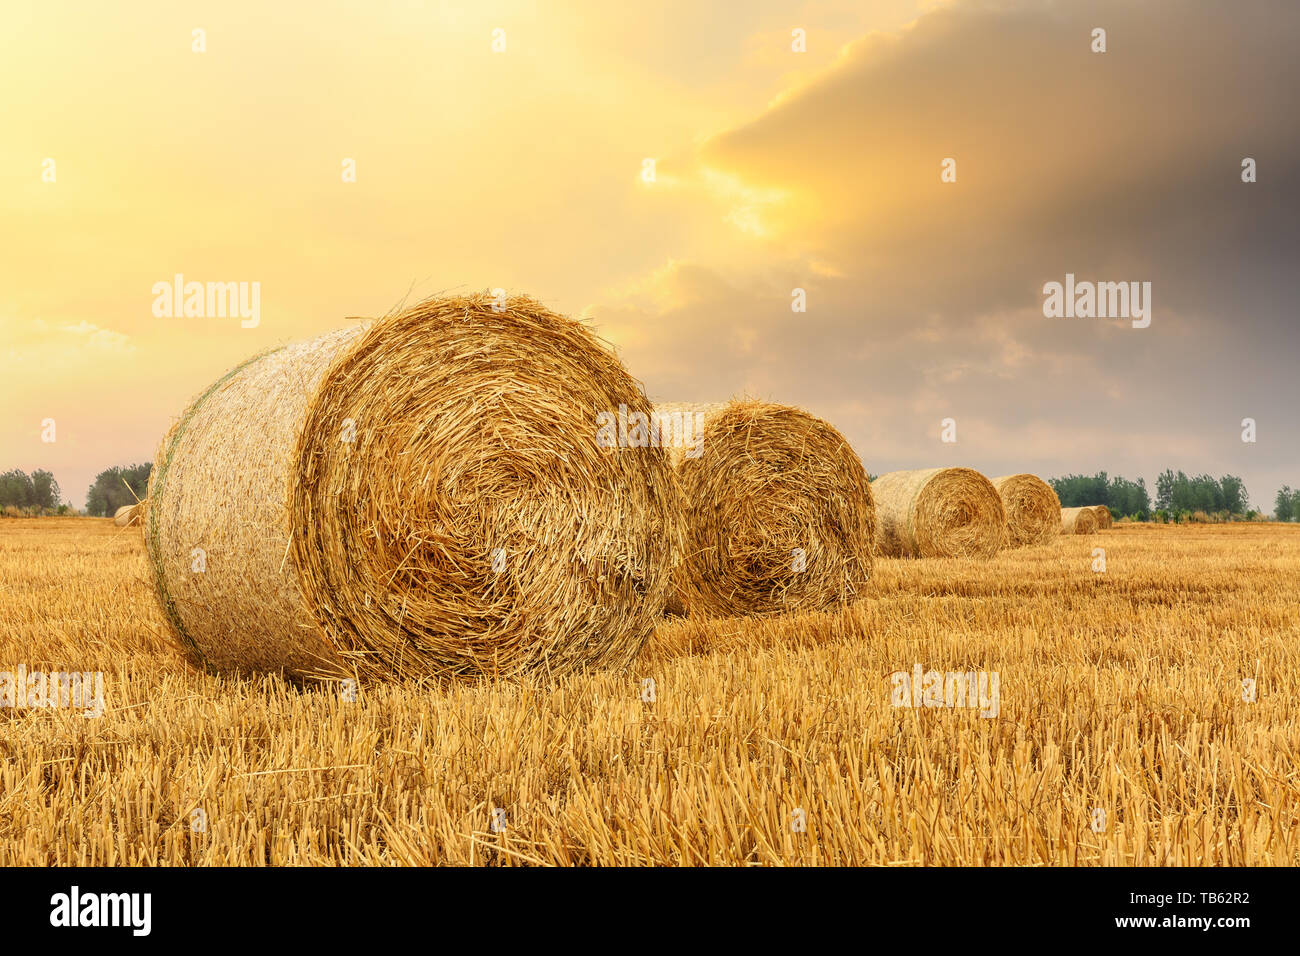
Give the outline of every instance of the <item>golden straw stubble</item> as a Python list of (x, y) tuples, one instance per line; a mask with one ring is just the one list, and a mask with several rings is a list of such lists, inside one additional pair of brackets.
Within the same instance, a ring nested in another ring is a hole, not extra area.
[[(266, 359), (235, 375), (221, 390), (232, 398), (190, 413), (187, 434), (199, 424), (230, 431), (204, 450), (221, 455), (220, 467), (191, 458), (182, 435), (161, 497), (168, 512), (155, 558), (170, 564), (161, 577), (168, 590), (176, 586), (175, 556), (220, 528), (220, 547), (208, 555), (208, 575), (219, 569), (220, 579), (173, 601), (174, 614), (202, 659), (213, 669), (276, 668), (304, 674), (452, 678), (549, 674), (630, 663), (664, 611), (677, 535), (675, 479), (662, 449), (601, 448), (596, 439), (596, 415), (621, 404), (649, 413), (651, 404), (617, 358), (580, 325), (525, 297), (511, 297), (500, 312), (491, 296), (435, 298), (337, 338), (324, 337), (281, 362), (266, 365), (285, 386), (264, 396), (245, 381)], [(230, 470), (254, 473), (260, 492), (198, 477)]]
[(1098, 529), (1098, 523), (1096, 515), (1092, 507), (1072, 507), (1061, 509), (1060, 533), (1066, 535), (1086, 535), (1096, 533)]
[(1002, 498), (1006, 514), (1009, 548), (1047, 544), (1059, 535), (1061, 526), (1061, 509), (1058, 496), (1051, 486), (1033, 474), (1021, 473), (992, 478), (992, 482)]
[(873, 560), (874, 507), (870, 484), (860, 459), (844, 437), (828, 423), (797, 407), (754, 400), (707, 404), (669, 403), (654, 406), (658, 416), (687, 416), (692, 425), (699, 420), (698, 448), (672, 447), (672, 459), (681, 482), (684, 550), (675, 572), (671, 610), (696, 616), (758, 615), (826, 609), (861, 597), (869, 580)]
[(879, 524), (877, 543), (881, 554), (897, 557), (992, 557), (1005, 545), (1007, 532), (1005, 510), (999, 492), (986, 477), (973, 469), (957, 467), (892, 472), (879, 476), (872, 484)]

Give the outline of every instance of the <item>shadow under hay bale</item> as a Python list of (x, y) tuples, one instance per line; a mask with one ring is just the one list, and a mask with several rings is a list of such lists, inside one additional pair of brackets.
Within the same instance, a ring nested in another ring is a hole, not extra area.
[(828, 423), (796, 407), (752, 400), (707, 404), (667, 403), (654, 406), (660, 421), (699, 423), (696, 448), (673, 447), (669, 450), (681, 484), (684, 540), (682, 557), (676, 568), (670, 610), (695, 616), (756, 615), (827, 609), (853, 600), (865, 591), (873, 560), (874, 506), (869, 480), (860, 460), (843, 436)]
[(977, 471), (967, 468), (933, 468), (924, 470), (894, 472), (879, 476), (872, 484), (878, 519), (877, 546), (880, 554), (896, 557), (992, 557), (1006, 544), (1007, 524), (1002, 498), (991, 482)]
[(1061, 527), (1061, 509), (1058, 496), (1051, 486), (1032, 474), (1023, 473), (992, 478), (992, 482), (1002, 499), (1006, 516), (1008, 541), (1007, 546), (1011, 548), (1046, 544), (1059, 535)]
[(261, 354), (228, 373), (194, 402), (164, 440), (151, 478), (146, 538), (159, 599), (180, 641), (195, 661), (214, 671), (276, 670), (295, 676), (504, 677), (630, 664), (664, 611), (677, 526), (674, 474), (663, 450), (604, 448), (596, 441), (596, 413), (623, 405), (649, 413), (651, 405), (625, 368), (582, 326), (525, 297), (511, 298), (499, 313), (488, 295), (432, 299), (366, 327), (346, 329)]

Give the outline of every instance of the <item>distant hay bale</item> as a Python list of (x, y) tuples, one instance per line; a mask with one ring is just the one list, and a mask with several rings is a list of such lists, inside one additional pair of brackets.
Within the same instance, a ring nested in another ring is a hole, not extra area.
[(1090, 507), (1073, 507), (1061, 509), (1061, 518), (1060, 533), (1066, 535), (1088, 535), (1098, 532), (1098, 522), (1094, 510)]
[(114, 517), (114, 522), (117, 527), (126, 527), (131, 525), (140, 523), (144, 502), (138, 502), (134, 504), (122, 506), (116, 510)]
[(864, 592), (873, 560), (874, 508), (870, 483), (862, 463), (845, 438), (828, 423), (796, 407), (750, 400), (708, 404), (671, 403), (655, 405), (656, 422), (699, 443), (679, 442), (669, 450), (681, 484), (684, 544), (674, 577), (673, 612), (705, 616), (756, 615), (805, 610), (820, 610), (851, 601)]
[(1103, 505), (1093, 506), (1093, 511), (1097, 518), (1098, 526), (1098, 530), (1105, 530), (1111, 528), (1114, 522), (1113, 517), (1108, 507)]
[(1058, 496), (1051, 486), (1032, 474), (1023, 473), (992, 478), (992, 482), (1002, 499), (1006, 515), (1009, 548), (1046, 544), (1059, 535), (1061, 524), (1061, 509)]
[(229, 372), (196, 400), (163, 441), (150, 482), (146, 539), (158, 596), (176, 636), (196, 662), (216, 672), (280, 671), (296, 676), (508, 677), (630, 664), (662, 614), (668, 594), (677, 528), (675, 477), (662, 449), (603, 448), (597, 441), (596, 415), (622, 405), (649, 414), (650, 402), (616, 357), (579, 324), (525, 297), (511, 298), (499, 313), (487, 295), (431, 299), (363, 328), (350, 328), (262, 353)]
[(1004, 505), (998, 491), (985, 476), (969, 468), (933, 468), (924, 470), (893, 472), (879, 476), (872, 484), (879, 524), (877, 539), (879, 554), (897, 557), (992, 557), (1006, 544), (1007, 526)]

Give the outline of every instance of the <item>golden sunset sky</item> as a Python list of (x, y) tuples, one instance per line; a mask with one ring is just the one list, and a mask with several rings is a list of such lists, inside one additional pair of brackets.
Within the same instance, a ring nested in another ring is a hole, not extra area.
[[(8, 0), (0, 33), (0, 217), (0, 470), (49, 468), (75, 505), (104, 467), (152, 459), (160, 438), (190, 399), (231, 366), (275, 343), (309, 337), (434, 292), (505, 287), (589, 320), (656, 400), (709, 401), (743, 393), (804, 406), (838, 426), (873, 471), (963, 463), (993, 475), (1026, 469), (1047, 476), (1104, 469), (1148, 482), (1164, 467), (1244, 477), (1253, 502), (1269, 509), (1279, 484), (1300, 485), (1296, 299), (1300, 72), (1294, 52), (1300, 4), (1153, 2), (692, 2), (90, 3)], [(1133, 330), (1127, 320), (1044, 318), (1042, 285), (1070, 273), (1082, 280), (1152, 282), (1152, 326)], [(236, 319), (155, 317), (153, 285), (180, 272), (187, 280), (260, 282), (261, 324), (245, 330)], [(1257, 419), (1258, 443), (1241, 442), (1241, 419)], [(1258, 183), (1241, 182), (1242, 158), (1257, 159)], [(958, 443), (940, 442), (940, 421), (956, 419)], [(1091, 52), (1093, 27), (1107, 29), (1107, 52)], [(940, 182), (943, 158), (956, 159), (957, 182)], [(791, 312), (792, 289), (807, 291), (807, 313)], [(53, 418), (58, 440), (42, 443), (42, 420)], [(792, 30), (806, 31), (806, 53), (792, 50)], [(655, 159), (656, 182), (642, 180), (644, 160)], [(342, 181), (347, 158), (355, 160), (356, 182)]]

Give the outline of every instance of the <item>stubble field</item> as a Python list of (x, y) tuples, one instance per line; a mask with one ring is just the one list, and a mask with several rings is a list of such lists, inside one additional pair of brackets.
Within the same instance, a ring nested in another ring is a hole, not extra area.
[[(1109, 532), (1001, 554), (989, 562), (878, 559), (866, 600), (840, 612), (758, 620), (667, 621), (629, 673), (588, 673), (554, 683), (462, 685), (364, 684), (350, 703), (338, 685), (297, 686), (273, 677), (231, 680), (194, 672), (171, 647), (153, 597), (139, 532), (94, 519), (0, 520), (0, 671), (104, 671), (105, 714), (87, 719), (80, 710), (0, 706), (0, 865), (307, 864), (1300, 865), (1300, 742), (1295, 693), (1300, 684), (1300, 528), (1271, 525), (1117, 526)], [(927, 670), (999, 673), (999, 714), (990, 718), (969, 707), (893, 707), (891, 672)], [(1106, 572), (1093, 571), (1095, 547), (1106, 549)]]

